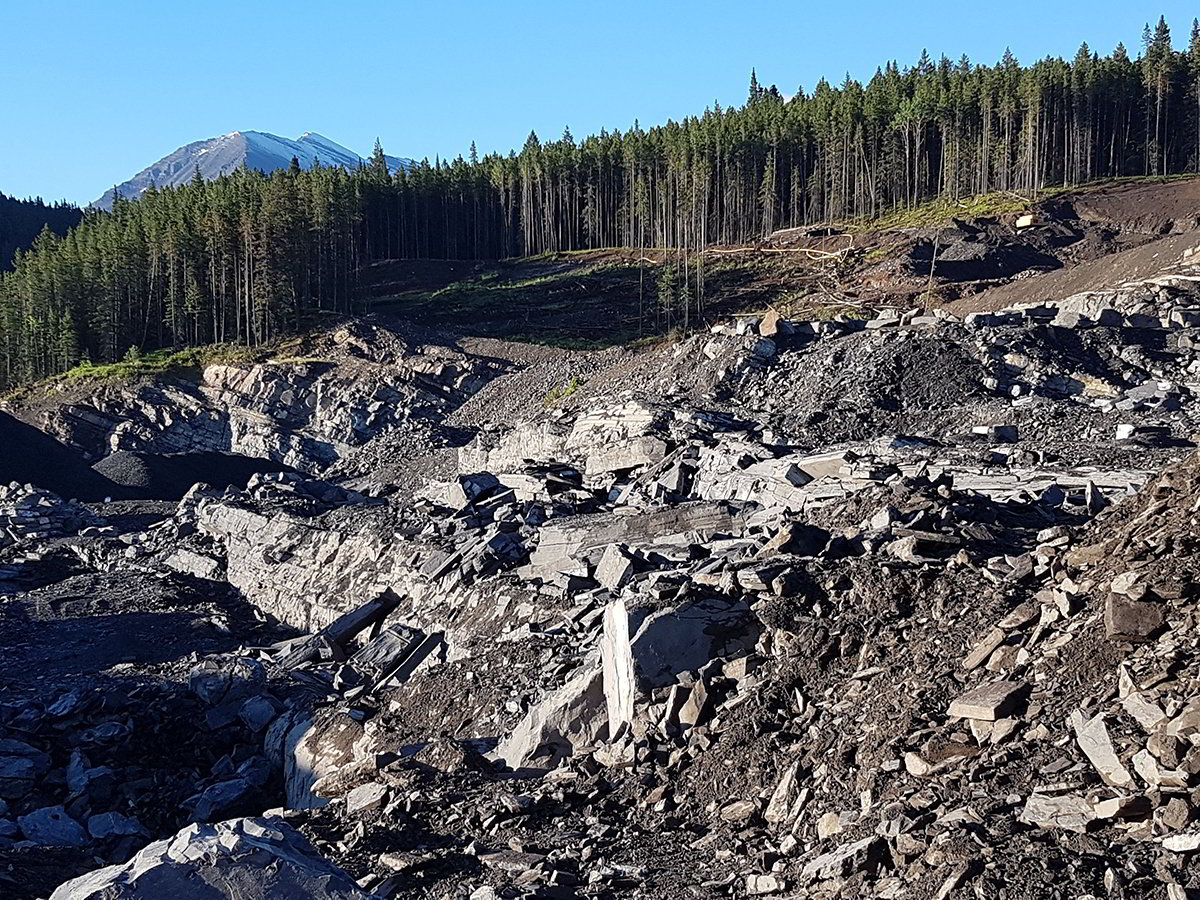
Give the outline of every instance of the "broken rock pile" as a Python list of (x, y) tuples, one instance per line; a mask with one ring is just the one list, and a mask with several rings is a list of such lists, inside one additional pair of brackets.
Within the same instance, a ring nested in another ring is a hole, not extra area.
[(107, 523), (80, 503), (64, 500), (50, 492), (31, 485), (23, 485), (15, 482), (5, 486), (0, 484), (0, 548), (25, 541), (33, 541), (73, 534), (89, 528), (94, 533), (100, 533)]
[[(938, 898), (1186, 898), (1200, 890), (1200, 685), (1196, 655), (1198, 527), (1196, 292), (1191, 262), (1161, 276), (1048, 303), (963, 315), (915, 310), (815, 323), (749, 316), (663, 348), (620, 356), (577, 392), (538, 400), (523, 421), (456, 421), (455, 452), (440, 446), (417, 491), (394, 491), (370, 471), (389, 434), (415, 419), (437, 424), (500, 371), (500, 364), (355, 328), (319, 340), (312, 358), (206, 372), (204, 386), (142, 385), (142, 401), (111, 397), (56, 419), (85, 442), (163, 451), (212, 443), (205, 416), (223, 409), (217, 440), (306, 470), (259, 474), (229, 487), (198, 484), (154, 523), (111, 516), (113, 532), (67, 536), (95, 524), (88, 510), (23, 492), (22, 508), (58, 510), (19, 537), (37, 548), (70, 546), (81, 568), (237, 597), (287, 633), (255, 631), (164, 670), (138, 669), (152, 684), (0, 705), (0, 852), (45, 860), (51, 847), (97, 857), (108, 866), (59, 888), (64, 899), (187, 891), (186, 885), (267, 896), (655, 897)], [(961, 247), (946, 264), (981, 261)], [(157, 407), (153, 391), (183, 391)]]
[(190, 825), (173, 837), (144, 847), (125, 865), (101, 869), (64, 884), (51, 895), (51, 900), (96, 900), (116, 896), (133, 900), (154, 900), (164, 898), (253, 896), (265, 900), (368, 900), (369, 896), (341, 871), (317, 855), (301, 834), (279, 820), (235, 819), (214, 825)]

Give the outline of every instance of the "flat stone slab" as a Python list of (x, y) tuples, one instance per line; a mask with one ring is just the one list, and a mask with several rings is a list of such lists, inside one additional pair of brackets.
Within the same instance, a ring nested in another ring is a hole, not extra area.
[(354, 788), (346, 797), (346, 811), (350, 814), (365, 813), (380, 807), (387, 798), (387, 789), (383, 784), (372, 782)]
[(1156, 603), (1133, 600), (1116, 593), (1111, 593), (1106, 597), (1104, 620), (1107, 634), (1109, 638), (1133, 641), (1145, 641), (1164, 624), (1165, 617), (1161, 606)]
[(69, 816), (63, 806), (57, 806), (40, 809), (18, 818), (17, 823), (28, 840), (38, 845), (57, 847), (83, 847), (89, 843), (88, 835), (82, 826), (75, 820)]
[(1096, 816), (1092, 804), (1084, 798), (1074, 795), (1050, 796), (1034, 793), (1029, 796), (1020, 817), (1020, 821), (1045, 829), (1060, 829), (1081, 833), (1085, 832), (1089, 824)]
[(1130, 789), (1134, 787), (1133, 777), (1122, 763), (1116, 753), (1102, 714), (1089, 719), (1077, 710), (1069, 717), (1068, 722), (1075, 734), (1080, 747), (1103, 781), (1110, 786), (1123, 789)]
[(1026, 690), (1026, 685), (1017, 682), (1001, 681), (981, 685), (965, 693), (951, 703), (949, 709), (950, 716), (992, 721), (1003, 718), (1015, 708)]

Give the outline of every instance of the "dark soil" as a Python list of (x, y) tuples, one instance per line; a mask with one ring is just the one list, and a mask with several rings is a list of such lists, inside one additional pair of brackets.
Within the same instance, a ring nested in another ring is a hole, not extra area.
[(1022, 279), (986, 290), (948, 305), (949, 310), (958, 314), (997, 310), (1019, 303), (1040, 303), (1061, 300), (1078, 293), (1107, 289), (1126, 281), (1133, 281), (1154, 276), (1171, 263), (1182, 259), (1184, 251), (1194, 249), (1200, 241), (1195, 234), (1180, 234), (1156, 239), (1135, 247), (1030, 279)]
[(1047, 213), (1060, 218), (1072, 217), (1089, 222), (1111, 226), (1123, 232), (1162, 235), (1200, 228), (1200, 178), (1172, 178), (1153, 181), (1140, 180), (1126, 183), (1116, 182), (1089, 187), (1046, 202), (1043, 206)]

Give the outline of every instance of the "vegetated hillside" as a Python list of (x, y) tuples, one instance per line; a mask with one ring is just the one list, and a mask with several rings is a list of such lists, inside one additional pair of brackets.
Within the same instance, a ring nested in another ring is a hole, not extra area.
[[(416, 322), (462, 333), (582, 348), (614, 345), (706, 325), (738, 313), (759, 313), (768, 307), (803, 318), (866, 317), (879, 308), (950, 307), (965, 312), (1037, 299), (1051, 301), (1099, 286), (1145, 277), (1192, 246), (1191, 231), (1200, 224), (1200, 178), (1118, 180), (1077, 189), (1052, 191), (1035, 203), (1002, 193), (963, 202), (936, 202), (844, 228), (822, 227), (781, 230), (754, 244), (689, 252), (659, 248), (576, 251), (501, 261), (392, 260), (375, 263), (363, 269), (360, 288), (364, 309), (390, 321)], [(680, 301), (698, 276), (704, 280), (703, 303)], [(1018, 218), (1028, 211), (1035, 224), (1017, 228)]]
[[(838, 89), (824, 81), (789, 98), (752, 80), (747, 103), (656, 127), (544, 142), (532, 133), (519, 154), (471, 155), (392, 173), (380, 149), (365, 169), (233, 174), (141, 198), (83, 226), (87, 237), (51, 248), (0, 284), (0, 324), (6, 383), (16, 383), (63, 370), (86, 356), (101, 362), (119, 358), (132, 343), (146, 350), (216, 341), (259, 343), (301, 326), (310, 315), (352, 309), (363, 264), (397, 258), (482, 259), (611, 247), (698, 248), (757, 240), (777, 229), (909, 209), (933, 198), (947, 203), (998, 190), (1032, 195), (1047, 186), (1079, 184), (1096, 178), (1196, 171), (1200, 134), (1195, 89), (1200, 80), (1200, 28), (1191, 53), (1174, 51), (1169, 26), (1162, 20), (1147, 33), (1138, 60), (1120, 46), (1104, 57), (1083, 46), (1070, 62), (1049, 58), (1024, 67), (1009, 53), (995, 66), (923, 57), (907, 69), (889, 62), (865, 85), (849, 79)], [(696, 318), (705, 301), (704, 267), (684, 263), (671, 320)], [(52, 283), (38, 275), (52, 266), (63, 276)]]
[(0, 271), (11, 269), (16, 251), (29, 249), (43, 229), (48, 228), (57, 235), (64, 236), (69, 229), (81, 221), (83, 212), (75, 206), (62, 202), (48, 205), (39, 198), (22, 200), (0, 193)]
[[(766, 253), (752, 246), (742, 253), (692, 255), (688, 261), (692, 269), (703, 269), (704, 302), (684, 302), (684, 255), (666, 249), (614, 249), (545, 254), (535, 257), (494, 262), (468, 261), (393, 260), (372, 264), (362, 272), (363, 309), (389, 321), (404, 320), (478, 336), (499, 337), (574, 348), (597, 348), (680, 333), (749, 309), (796, 302), (822, 283), (837, 283), (839, 267), (848, 272), (852, 261), (818, 263), (802, 255)], [(852, 312), (856, 307), (825, 298), (819, 304), (835, 311)]]

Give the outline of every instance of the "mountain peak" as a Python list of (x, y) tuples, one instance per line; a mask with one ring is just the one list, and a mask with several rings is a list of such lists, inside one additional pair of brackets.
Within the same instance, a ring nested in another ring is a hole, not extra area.
[[(152, 185), (159, 188), (181, 186), (191, 181), (197, 168), (206, 181), (234, 172), (243, 165), (266, 173), (288, 167), (294, 157), (305, 170), (319, 164), (352, 169), (365, 163), (366, 159), (357, 153), (316, 132), (306, 132), (294, 140), (259, 131), (233, 131), (224, 135), (187, 144), (149, 166), (125, 182), (106, 192), (93, 206), (111, 209), (115, 193), (131, 199), (139, 196)], [(389, 167), (394, 171), (411, 166), (412, 160), (387, 156)]]

